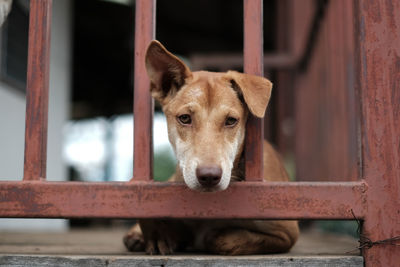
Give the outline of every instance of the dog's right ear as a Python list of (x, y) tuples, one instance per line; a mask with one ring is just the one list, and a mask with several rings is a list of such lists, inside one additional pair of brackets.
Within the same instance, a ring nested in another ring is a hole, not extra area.
[(239, 94), (243, 96), (244, 101), (252, 114), (260, 118), (264, 117), (265, 113), (271, 94), (272, 87), (272, 83), (266, 78), (248, 74), (241, 73), (234, 71), (228, 71), (227, 75), (231, 82), (233, 89), (239, 92)]
[(146, 54), (145, 62), (146, 64), (146, 69), (151, 82), (151, 86), (150, 89), (153, 97), (157, 100), (161, 102), (167, 95), (176, 93), (185, 82), (186, 79), (192, 76), (190, 69), (177, 57), (168, 51), (166, 49), (160, 42), (153, 40), (149, 45)]

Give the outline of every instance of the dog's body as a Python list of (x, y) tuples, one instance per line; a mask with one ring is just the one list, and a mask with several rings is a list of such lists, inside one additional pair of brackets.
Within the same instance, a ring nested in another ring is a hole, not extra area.
[[(185, 64), (169, 52), (158, 41), (152, 41), (146, 55), (146, 66), (151, 82), (152, 96), (159, 101), (167, 118), (169, 139), (176, 153), (178, 165), (171, 181), (182, 181), (193, 190), (208, 192), (226, 190), (231, 180), (238, 181), (243, 180), (243, 151), (246, 121), (249, 112), (258, 117), (263, 117), (269, 100), (272, 84), (265, 78), (230, 71), (226, 73), (201, 72), (191, 72)], [(299, 232), (296, 221), (227, 220), (140, 220), (125, 237), (124, 241), (128, 249), (134, 251), (143, 249), (150, 254), (170, 254), (177, 250), (186, 250), (191, 249), (221, 254), (235, 255), (273, 253), (288, 251), (296, 242)], [(279, 156), (269, 143), (264, 142), (264, 179), (270, 181), (288, 181), (288, 177)]]

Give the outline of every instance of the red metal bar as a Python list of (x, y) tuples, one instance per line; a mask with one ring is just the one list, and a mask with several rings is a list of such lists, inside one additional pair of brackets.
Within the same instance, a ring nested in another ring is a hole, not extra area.
[(136, 0), (136, 7), (135, 34), (135, 47), (134, 98), (134, 167), (132, 180), (151, 180), (153, 176), (153, 148), (152, 135), (153, 109), (153, 101), (151, 97), (149, 88), (150, 82), (147, 76), (145, 65), (145, 53), (148, 45), (155, 37), (155, 20), (156, 0)]
[[(244, 0), (244, 72), (255, 75), (263, 76), (263, 0)], [(245, 149), (245, 162), (246, 180), (253, 181), (262, 180), (263, 176), (263, 144), (264, 132), (263, 119), (257, 118), (250, 114), (249, 115), (246, 132)]]
[(299, 218), (316, 219), (353, 219), (351, 209), (359, 219), (365, 217), (365, 196), (368, 188), (363, 182), (331, 183), (239, 182), (233, 184), (225, 191), (214, 193), (202, 193), (191, 190), (181, 183), (160, 183), (146, 182), (124, 183), (91, 183), (69, 182), (0, 182), (0, 212), (3, 217), (47, 217), (51, 218), (96, 217), (127, 218), (200, 218), (204, 219), (219, 218), (295, 219)]
[(45, 179), (46, 175), (47, 137), (48, 111), (49, 64), (50, 48), (51, 14), (52, 4), (52, 0), (32, 0), (30, 3), (30, 13), (29, 36), (27, 84), (26, 107), (25, 151), (23, 180), (36, 180)]
[[(373, 241), (383, 240), (400, 235), (400, 125), (400, 32), (400, 0), (386, 1), (382, 0), (370, 1), (359, 0), (355, 6), (358, 24), (356, 30), (358, 54), (356, 63), (359, 76), (359, 89), (361, 104), (362, 175), (369, 184), (369, 191), (367, 199), (368, 213), (366, 213), (363, 231), (364, 235)], [(400, 249), (399, 242), (395, 242), (397, 246), (389, 243), (385, 243), (362, 249), (366, 266), (399, 266), (400, 260)]]

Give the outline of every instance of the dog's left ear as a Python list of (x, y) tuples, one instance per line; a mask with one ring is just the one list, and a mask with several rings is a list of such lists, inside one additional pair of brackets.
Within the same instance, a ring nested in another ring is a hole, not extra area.
[(264, 117), (265, 113), (271, 94), (272, 87), (272, 83), (268, 79), (258, 76), (247, 74), (240, 73), (235, 71), (228, 71), (227, 75), (232, 85), (233, 89), (237, 90), (239, 94), (243, 96), (244, 101), (247, 105), (251, 113), (257, 117), (261, 118)]
[(186, 79), (192, 76), (190, 69), (177, 57), (168, 51), (160, 42), (153, 40), (149, 45), (147, 50), (145, 59), (146, 69), (151, 82), (151, 92), (153, 97), (161, 102), (167, 95), (176, 93), (185, 82)]

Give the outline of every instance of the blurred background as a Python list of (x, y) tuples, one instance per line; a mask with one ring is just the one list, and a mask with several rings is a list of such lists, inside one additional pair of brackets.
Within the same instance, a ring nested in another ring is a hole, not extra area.
[[(264, 54), (265, 74), (274, 84), (273, 95), (265, 120), (265, 137), (273, 143), (282, 154), (292, 181), (348, 181), (357, 179), (359, 158), (356, 112), (357, 108), (354, 79), (354, 43), (352, 1), (302, 0), (265, 0), (264, 5)], [(133, 90), (134, 28), (135, 0), (56, 0), (53, 4), (50, 74), (50, 89), (47, 178), (52, 181), (127, 181), (132, 177), (133, 155)], [(179, 56), (194, 70), (204, 69), (213, 71), (242, 70), (243, 30), (243, 13), (242, 0), (157, 0), (156, 36), (170, 51)], [(0, 33), (0, 180), (18, 180), (22, 178), (24, 144), (25, 96), (29, 14), (29, 0), (14, 0), (11, 12)], [(156, 181), (166, 180), (174, 171), (175, 159), (167, 138), (166, 122), (157, 104), (154, 120), (154, 172)], [(0, 219), (0, 230), (29, 229), (63, 231), (70, 227), (95, 224), (120, 225), (125, 222), (82, 220), (22, 220)], [(321, 221), (311, 224), (319, 229), (356, 235), (355, 222)], [(304, 222), (305, 227), (312, 223)]]

